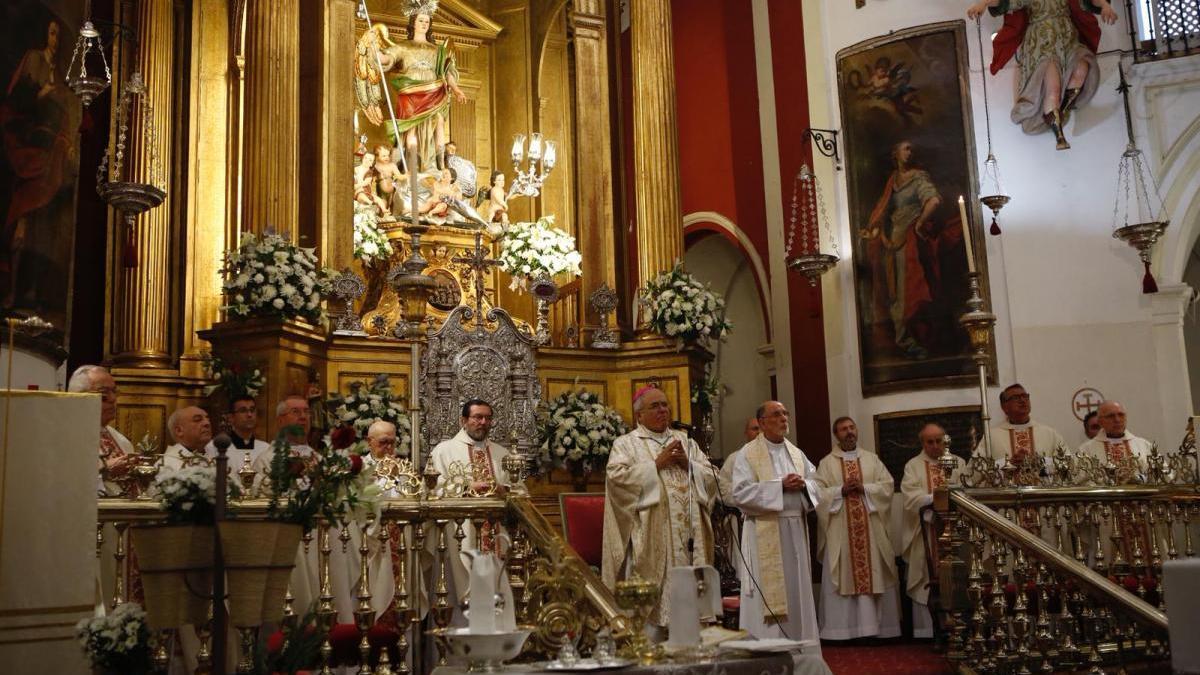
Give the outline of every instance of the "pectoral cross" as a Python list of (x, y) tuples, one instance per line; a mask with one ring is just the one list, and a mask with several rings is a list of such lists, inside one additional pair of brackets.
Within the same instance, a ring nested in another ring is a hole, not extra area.
[(472, 270), (475, 292), (475, 319), (477, 332), (482, 332), (484, 328), (484, 318), (482, 313), (483, 299), (485, 288), (485, 276), (490, 268), (499, 264), (496, 260), (488, 257), (488, 253), (482, 245), (482, 230), (476, 230), (473, 250), (466, 251), (467, 255), (451, 258), (452, 262), (464, 264)]

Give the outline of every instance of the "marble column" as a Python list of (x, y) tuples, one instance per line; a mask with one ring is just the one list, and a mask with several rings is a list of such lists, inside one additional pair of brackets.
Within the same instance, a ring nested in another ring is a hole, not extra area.
[(297, 152), (299, 107), (299, 26), (300, 6), (296, 0), (248, 0), (246, 6), (245, 29), (245, 73), (242, 229), (260, 233), (270, 229), (297, 241), (299, 185)]
[(642, 284), (673, 265), (683, 252), (682, 220), (680, 197), (676, 98), (670, 0), (637, 0), (630, 3), (632, 39), (633, 123), (638, 266), (638, 284)]
[[(144, 96), (153, 109), (149, 119), (138, 108), (130, 121), (129, 146), (126, 162), (127, 180), (156, 184), (167, 189), (167, 196), (161, 205), (145, 212), (136, 218), (133, 249), (122, 252), (127, 234), (123, 224), (113, 229), (114, 251), (121, 252), (111, 257), (115, 279), (114, 317), (110, 347), (115, 365), (152, 368), (170, 367), (169, 341), (171, 276), (169, 262), (172, 203), (172, 188), (166, 181), (172, 161), (175, 12), (173, 0), (144, 0), (127, 9), (133, 15), (126, 21), (137, 28), (137, 48), (132, 53), (133, 67), (141, 73), (145, 83)], [(132, 107), (137, 108), (141, 104), (135, 96)], [(153, 132), (148, 138), (145, 134), (148, 128)]]

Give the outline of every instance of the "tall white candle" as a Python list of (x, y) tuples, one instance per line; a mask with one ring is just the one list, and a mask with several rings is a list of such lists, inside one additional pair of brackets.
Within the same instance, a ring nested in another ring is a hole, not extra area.
[(970, 231), (970, 224), (965, 207), (964, 198), (960, 195), (958, 198), (958, 203), (965, 247), (969, 272), (976, 273), (976, 268)]
[(353, 114), (353, 126), (355, 135), (357, 135), (359, 131), (359, 119), (358, 112), (356, 109)]

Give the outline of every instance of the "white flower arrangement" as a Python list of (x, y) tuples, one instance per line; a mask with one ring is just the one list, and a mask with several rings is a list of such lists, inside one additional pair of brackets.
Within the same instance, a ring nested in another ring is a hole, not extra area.
[(390, 241), (382, 229), (378, 226), (376, 213), (373, 207), (360, 208), (356, 207), (353, 219), (354, 257), (368, 266), (378, 263), (386, 262), (394, 253), (394, 249)]
[[(213, 524), (216, 498), (216, 466), (209, 464), (185, 466), (177, 470), (161, 470), (155, 479), (153, 486), (159, 497), (160, 505), (167, 515), (167, 521), (173, 523)], [(227, 486), (227, 500), (241, 496), (236, 481), (228, 481)]]
[(150, 631), (146, 623), (146, 613), (137, 603), (127, 602), (119, 605), (106, 615), (81, 619), (75, 626), (75, 636), (94, 669), (130, 674), (149, 673), (152, 666), (150, 643)]
[(542, 440), (540, 448), (542, 465), (568, 468), (575, 474), (584, 474), (604, 469), (614, 441), (628, 431), (624, 421), (616, 410), (603, 404), (596, 394), (583, 390), (565, 392), (547, 403), (546, 408), (539, 412), (539, 435)]
[(574, 237), (554, 227), (554, 216), (546, 216), (532, 223), (526, 222), (513, 223), (506, 228), (501, 241), (501, 248), (498, 258), (499, 268), (513, 277), (511, 287), (515, 290), (524, 289), (530, 279), (543, 275), (553, 277), (562, 274), (581, 275), (581, 254), (577, 251)]
[(725, 302), (721, 296), (683, 270), (682, 263), (677, 261), (673, 267), (650, 280), (641, 291), (641, 303), (645, 311), (649, 327), (660, 335), (675, 339), (679, 346), (702, 339), (722, 340), (732, 326), (725, 318)]
[(396, 452), (401, 455), (406, 455), (411, 447), (411, 425), (405, 398), (392, 392), (389, 379), (386, 374), (378, 374), (371, 384), (359, 381), (350, 384), (350, 393), (345, 396), (338, 394), (331, 395), (327, 403), (327, 408), (331, 411), (336, 423), (353, 427), (360, 439), (364, 439), (371, 424), (377, 420), (383, 420), (395, 424), (397, 437)]
[(239, 246), (225, 252), (223, 266), (220, 270), (223, 276), (222, 288), (227, 302), (222, 308), (233, 317), (279, 316), (285, 318), (299, 318), (314, 324), (320, 323), (324, 315), (322, 300), (330, 291), (333, 274), (329, 269), (320, 268), (313, 249), (298, 247), (277, 234), (267, 233), (260, 237), (251, 232), (245, 232)]

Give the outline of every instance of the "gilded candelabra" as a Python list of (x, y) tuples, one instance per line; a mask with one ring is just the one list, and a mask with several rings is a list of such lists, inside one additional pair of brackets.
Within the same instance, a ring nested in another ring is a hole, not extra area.
[(966, 303), (969, 311), (959, 318), (959, 322), (967, 331), (971, 349), (971, 358), (977, 364), (981, 407), (981, 420), (983, 428), (983, 440), (986, 457), (992, 457), (990, 421), (987, 392), (988, 368), (990, 364), (996, 318), (994, 314), (986, 310), (980, 287), (980, 273), (972, 272), (968, 274), (970, 296)]

